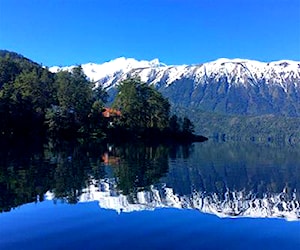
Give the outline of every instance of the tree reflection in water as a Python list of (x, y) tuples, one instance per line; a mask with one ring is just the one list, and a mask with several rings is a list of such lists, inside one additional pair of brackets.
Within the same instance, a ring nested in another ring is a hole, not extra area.
[[(4, 212), (25, 203), (42, 201), (47, 191), (51, 191), (55, 202), (60, 201), (71, 203), (77, 203), (91, 183), (100, 189), (100, 184), (108, 179), (115, 184), (114, 191), (127, 197), (128, 202), (134, 204), (138, 203), (138, 193), (151, 191), (155, 185), (158, 191), (162, 187), (171, 189), (178, 199), (189, 200), (203, 198), (209, 199), (213, 202), (222, 202), (228, 199), (232, 201), (238, 195), (243, 199), (253, 200), (273, 197), (280, 194), (281, 199), (288, 201), (295, 201), (288, 206), (299, 206), (300, 164), (300, 152), (298, 148), (261, 146), (253, 144), (210, 143), (186, 145), (145, 145), (141, 143), (134, 144), (112, 145), (91, 143), (65, 142), (30, 143), (25, 141), (17, 143), (2, 143), (0, 155), (0, 210)], [(194, 205), (186, 203), (181, 206), (194, 206)]]
[[(145, 188), (154, 182), (159, 180), (161, 176), (167, 172), (168, 168), (168, 151), (166, 147), (162, 146), (146, 146), (142, 144), (136, 145), (123, 145), (116, 147), (112, 150), (105, 144), (82, 144), (75, 142), (49, 142), (45, 144), (41, 143), (32, 144), (27, 141), (22, 141), (21, 143), (1, 144), (0, 161), (0, 205), (1, 211), (10, 211), (10, 209), (26, 203), (33, 202), (42, 201), (45, 194), (49, 190), (54, 194), (55, 200), (59, 200), (71, 203), (77, 203), (82, 192), (92, 181), (102, 179), (106, 177), (106, 171), (108, 163), (118, 179), (118, 187), (126, 194), (131, 193), (138, 189)], [(105, 157), (108, 153), (110, 158), (119, 159), (119, 161), (109, 161), (105, 162)]]
[(156, 146), (147, 146), (143, 144), (129, 144), (120, 146), (115, 148), (115, 153), (120, 159), (117, 165), (113, 165), (115, 175), (117, 179), (118, 189), (122, 190), (122, 193), (126, 195), (135, 194), (139, 191), (146, 189), (151, 185), (157, 183), (163, 175), (167, 173), (168, 169), (168, 148), (164, 146), (160, 145)]
[(1, 211), (7, 211), (22, 204), (31, 202), (42, 201), (45, 193), (50, 190), (54, 193), (56, 199), (61, 199), (70, 203), (75, 203), (77, 202), (82, 190), (88, 183), (91, 177), (99, 179), (104, 177), (104, 170), (101, 164), (101, 155), (104, 150), (101, 145), (86, 144), (82, 145), (78, 143), (55, 143), (51, 142), (44, 144), (40, 142), (32, 144), (28, 141), (22, 141), (17, 143), (13, 142), (9, 144), (5, 143), (1, 143), (0, 164), (0, 205)]

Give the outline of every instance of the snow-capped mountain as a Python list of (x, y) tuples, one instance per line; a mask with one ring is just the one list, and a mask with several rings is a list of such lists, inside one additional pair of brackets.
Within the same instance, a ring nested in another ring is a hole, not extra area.
[[(170, 66), (160, 63), (158, 59), (150, 61), (140, 61), (130, 58), (120, 58), (101, 64), (96, 64), (90, 63), (82, 65), (84, 73), (92, 80), (102, 85), (109, 90), (115, 88), (118, 83), (126, 78), (137, 76), (143, 81), (153, 85), (165, 95), (171, 102), (174, 106), (182, 106), (195, 108), (199, 108), (203, 110), (229, 114), (239, 114), (254, 115), (269, 114), (293, 116), (300, 116), (300, 62), (287, 60), (278, 61), (267, 63), (243, 59), (220, 59), (210, 62), (197, 65), (182, 65)], [(49, 68), (52, 72), (56, 72), (60, 70), (70, 70), (73, 66), (60, 68), (56, 67)]]
[[(130, 197), (123, 194), (116, 188), (115, 179), (104, 179), (99, 182), (94, 181), (89, 187), (83, 190), (83, 194), (79, 197), (79, 202), (83, 202), (98, 201), (100, 208), (116, 210), (118, 213), (123, 212), (129, 212), (147, 210), (153, 210), (157, 208), (195, 209), (205, 213), (213, 214), (222, 217), (244, 217), (267, 218), (284, 218), (288, 220), (300, 220), (300, 204), (296, 197), (296, 193), (287, 194), (284, 189), (281, 193), (275, 194), (267, 194), (262, 198), (257, 197), (255, 193), (252, 192), (229, 190), (222, 196), (216, 193), (199, 192), (195, 191), (188, 195), (181, 196), (175, 193), (173, 189), (162, 184), (158, 186), (151, 186), (149, 190), (145, 191), (140, 191), (136, 193), (135, 197)], [(54, 194), (48, 191), (45, 196), (49, 200), (55, 199)]]
[[(150, 61), (144, 61), (146, 60), (139, 61), (132, 58), (127, 58), (121, 57), (114, 60), (101, 64), (89, 63), (81, 65), (84, 72), (90, 80), (95, 81), (116, 77), (118, 75), (130, 72), (135, 69), (148, 68), (154, 68), (166, 66), (164, 64), (160, 63), (158, 59), (154, 59)], [(61, 70), (65, 70), (69, 71), (76, 66), (59, 67), (55, 66), (50, 68), (50, 71), (55, 73)]]
[[(277, 61), (268, 63), (244, 59), (229, 59), (223, 58), (210, 62), (197, 65), (176, 65), (169, 66), (160, 62), (156, 59), (149, 61), (139, 61), (132, 58), (126, 58), (123, 57), (101, 64), (90, 63), (81, 65), (85, 74), (92, 80), (102, 83), (106, 87), (113, 87), (112, 83), (122, 80), (132, 76), (137, 76), (141, 77), (142, 81), (147, 82), (154, 85), (158, 83), (164, 82), (166, 86), (172, 84), (173, 82), (182, 78), (190, 78), (194, 80), (196, 84), (202, 83), (213, 77), (216, 81), (226, 77), (229, 84), (247, 84), (247, 82), (254, 85), (263, 79), (268, 83), (276, 83), (283, 87), (284, 91), (288, 91), (288, 86), (287, 81), (293, 81), (295, 87), (299, 87), (300, 69), (300, 62), (288, 60)], [(55, 72), (62, 70), (70, 70), (75, 66), (61, 67), (54, 66), (50, 68), (50, 71)]]

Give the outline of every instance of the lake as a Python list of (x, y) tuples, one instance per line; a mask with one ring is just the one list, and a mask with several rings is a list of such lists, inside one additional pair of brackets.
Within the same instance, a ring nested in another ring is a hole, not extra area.
[(205, 249), (300, 249), (300, 147), (269, 144), (265, 145), (250, 143), (216, 142), (210, 141), (185, 145), (164, 145), (125, 144), (121, 145), (86, 143), (30, 143), (23, 141), (16, 143), (2, 142), (0, 146), (0, 249)]

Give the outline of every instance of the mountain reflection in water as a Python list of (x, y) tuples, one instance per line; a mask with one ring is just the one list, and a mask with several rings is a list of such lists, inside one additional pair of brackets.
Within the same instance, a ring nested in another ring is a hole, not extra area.
[(182, 146), (176, 145), (164, 146), (160, 145), (148, 146), (141, 144), (130, 144), (117, 146), (111, 145), (87, 144), (65, 144), (55, 145), (50, 143), (32, 150), (28, 149), (24, 152), (24, 144), (17, 147), (3, 147), (0, 163), (0, 211), (7, 211), (22, 204), (47, 199), (72, 203), (92, 201), (98, 201), (100, 207), (115, 210), (119, 212), (127, 212), (143, 210), (150, 210), (161, 207), (169, 207), (189, 209), (194, 209), (224, 217), (267, 217), (284, 218), (288, 220), (300, 220), (300, 200), (299, 196), (300, 176), (300, 153), (299, 148), (250, 144), (205, 142)]

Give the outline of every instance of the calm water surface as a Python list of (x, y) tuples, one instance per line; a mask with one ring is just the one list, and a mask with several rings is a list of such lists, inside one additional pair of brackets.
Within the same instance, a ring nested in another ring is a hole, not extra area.
[(300, 151), (298, 147), (285, 146), (208, 142), (182, 146), (142, 145), (117, 145), (53, 143), (32, 147), (26, 142), (15, 144), (1, 144), (0, 165), (0, 249), (204, 249), (300, 249)]

